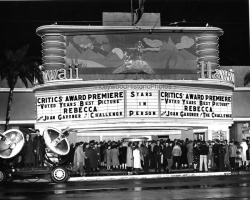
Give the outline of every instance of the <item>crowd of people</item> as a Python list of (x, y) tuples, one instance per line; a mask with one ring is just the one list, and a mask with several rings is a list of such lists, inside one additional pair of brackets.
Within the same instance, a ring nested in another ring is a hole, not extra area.
[[(187, 169), (191, 169), (195, 171), (205, 172), (210, 171), (222, 171), (229, 170), (233, 171), (246, 170), (250, 170), (250, 142), (244, 139), (240, 142), (232, 140), (214, 140), (210, 141), (192, 140), (188, 139), (182, 140), (177, 139), (173, 140), (157, 140), (138, 142), (112, 141), (102, 141), (98, 142), (94, 141), (86, 142), (78, 142), (70, 145), (70, 150), (68, 155), (63, 157), (67, 160), (65, 164), (73, 166), (71, 170), (83, 177), (86, 173), (99, 172), (101, 168), (110, 171), (123, 170), (129, 174), (138, 174), (140, 170), (146, 173), (169, 173), (173, 170)], [(25, 135), (25, 147), (22, 153), (23, 157), (23, 166), (28, 167), (39, 167), (47, 165), (45, 157), (46, 151), (46, 145), (42, 136), (38, 129), (35, 136), (32, 140), (30, 133)]]
[(220, 140), (206, 141), (196, 140), (192, 141), (187, 138), (186, 140), (163, 140), (140, 142), (108, 141), (103, 141), (99, 142), (91, 141), (88, 143), (80, 142), (73, 145), (72, 143), (69, 157), (72, 159), (68, 161), (74, 163), (73, 169), (75, 172), (79, 171), (80, 175), (83, 176), (87, 173), (92, 172), (98, 172), (102, 167), (109, 171), (114, 170), (126, 170), (128, 174), (138, 174), (140, 170), (147, 174), (151, 168), (156, 173), (169, 173), (173, 170), (187, 169), (191, 169), (202, 172), (213, 171), (223, 171), (227, 170), (236, 171), (249, 169), (250, 161), (250, 144), (248, 140), (243, 139), (241, 143), (233, 140), (228, 141), (226, 140)]

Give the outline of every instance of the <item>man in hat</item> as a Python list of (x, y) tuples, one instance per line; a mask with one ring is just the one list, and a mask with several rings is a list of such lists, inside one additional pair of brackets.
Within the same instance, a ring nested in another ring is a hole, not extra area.
[(86, 143), (85, 145), (85, 149), (84, 149), (86, 157), (88, 158), (85, 159), (86, 173), (90, 173), (91, 172), (91, 168), (90, 164), (91, 156), (92, 152), (91, 154), (92, 149), (89, 143)]
[(33, 140), (33, 149), (35, 157), (35, 166), (44, 166), (45, 149), (45, 142), (43, 137), (42, 134), (41, 134), (39, 129), (36, 129), (36, 135)]
[(163, 170), (167, 173), (171, 172), (172, 164), (173, 166), (172, 152), (173, 148), (172, 147), (172, 142), (166, 142), (165, 145), (166, 145), (164, 149), (163, 148), (163, 153), (164, 157), (167, 161), (167, 165), (165, 169)]
[(220, 144), (219, 146), (219, 140), (215, 139), (214, 142), (213, 149), (214, 159), (214, 163), (216, 166), (216, 168), (219, 168), (219, 148)]
[(219, 143), (219, 169), (220, 171), (224, 171), (225, 167), (224, 163), (224, 159), (226, 151), (224, 141), (220, 140)]
[(235, 145), (233, 140), (231, 140), (229, 144), (229, 159), (231, 170), (231, 171), (235, 171), (235, 165), (236, 167), (235, 162), (235, 161), (237, 146)]
[(160, 145), (160, 141), (159, 139), (153, 149), (153, 153), (155, 158), (155, 173), (161, 173), (161, 161), (162, 149), (163, 151), (161, 144)]

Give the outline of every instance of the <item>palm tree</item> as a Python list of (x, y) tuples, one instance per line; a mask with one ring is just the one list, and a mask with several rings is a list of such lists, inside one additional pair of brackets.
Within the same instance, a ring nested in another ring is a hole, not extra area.
[(4, 52), (5, 58), (4, 60), (0, 60), (0, 81), (6, 79), (9, 88), (9, 92), (7, 109), (6, 116), (5, 131), (6, 131), (9, 125), (10, 117), (11, 106), (13, 101), (13, 92), (16, 85), (18, 79), (19, 79), (23, 82), (27, 89), (28, 85), (28, 81), (29, 82), (33, 85), (35, 84), (35, 79), (37, 79), (38, 83), (41, 84), (44, 82), (41, 70), (40, 70), (38, 62), (36, 62), (37, 58), (27, 56), (29, 45), (27, 45), (14, 52), (10, 50), (7, 50)]
[(250, 72), (249, 72), (245, 75), (244, 80), (244, 86), (245, 86), (250, 83)]

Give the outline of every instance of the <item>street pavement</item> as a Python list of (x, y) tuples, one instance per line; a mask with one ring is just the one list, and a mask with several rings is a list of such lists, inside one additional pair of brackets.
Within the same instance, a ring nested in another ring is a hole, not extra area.
[(113, 180), (117, 180), (148, 179), (168, 178), (195, 177), (218, 176), (242, 175), (249, 174), (250, 174), (250, 171), (244, 171), (234, 172), (228, 171), (218, 172), (214, 171), (208, 172), (197, 172), (192, 169), (184, 169), (180, 170), (172, 170), (171, 173), (154, 173), (154, 170), (150, 170), (148, 174), (147, 172), (146, 174), (142, 171), (140, 171), (138, 175), (134, 174), (132, 175), (128, 175), (126, 171), (110, 171), (102, 170), (99, 172), (92, 173), (82, 177), (71, 177), (68, 181), (72, 182), (77, 181), (84, 181)]
[[(98, 199), (105, 200), (164, 200), (170, 199), (179, 200), (195, 200), (214, 199), (218, 200), (225, 199), (234, 199), (241, 200), (250, 199), (250, 176), (245, 174), (240, 174), (236, 173), (231, 175), (221, 175), (220, 172), (212, 172), (213, 176), (207, 176), (208, 174), (198, 172), (197, 175), (206, 175), (206, 176), (192, 177), (178, 177), (143, 179), (113, 180), (115, 181), (105, 180), (101, 181), (97, 180), (87, 181), (71, 181), (64, 183), (39, 182), (29, 183), (11, 183), (0, 186), (0, 199), (6, 200), (13, 199), (17, 199), (28, 200), (26, 199), (37, 200), (70, 200), (68, 199), (76, 200), (81, 199), (94, 200)], [(129, 177), (144, 176), (149, 176), (150, 174), (143, 174), (139, 175), (133, 175)], [(94, 178), (92, 177), (88, 176), (84, 178)]]
[[(151, 169), (148, 173), (144, 173), (143, 171), (139, 171), (139, 174), (128, 175), (127, 171), (123, 171), (119, 170), (115, 171), (107, 171), (106, 169), (102, 169), (98, 172), (94, 172), (88, 173), (84, 176), (80, 176), (75, 174), (72, 174), (70, 178), (69, 177), (68, 182), (72, 182), (99, 181), (120, 180), (152, 179), (167, 178), (175, 178), (194, 177), (198, 177), (219, 176), (224, 176), (239, 175), (243, 175), (250, 174), (250, 170), (248, 171), (243, 171), (235, 172), (227, 171), (219, 172), (215, 171), (205, 172), (199, 172), (195, 171), (192, 169), (172, 170), (171, 173), (154, 173), (154, 170)], [(53, 181), (50, 178), (46, 177), (43, 179), (33, 179), (15, 180), (12, 182), (49, 182)]]

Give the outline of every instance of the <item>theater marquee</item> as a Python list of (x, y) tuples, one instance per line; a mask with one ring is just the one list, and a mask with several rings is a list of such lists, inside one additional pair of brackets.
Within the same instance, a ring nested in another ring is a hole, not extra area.
[(126, 91), (127, 97), (127, 117), (144, 117), (142, 118), (149, 117), (158, 117), (158, 91), (156, 90), (128, 90)]
[(195, 118), (218, 119), (225, 119), (232, 118), (232, 110), (231, 103), (232, 99), (231, 96), (212, 94), (197, 93), (185, 92), (178, 92), (168, 90), (170, 91), (160, 91), (161, 116), (162, 117), (186, 118)]
[(58, 96), (42, 97), (37, 98), (37, 121), (40, 122), (57, 121), (74, 120), (97, 119), (116, 118), (120, 118), (124, 117), (124, 91), (117, 91), (113, 92), (108, 92), (87, 93), (79, 94), (62, 95)]
[(88, 88), (90, 92), (77, 92), (73, 93), (69, 91), (69, 94), (37, 97), (37, 122), (67, 121), (76, 120), (108, 119), (115, 118), (183, 118), (216, 119), (232, 119), (232, 95), (223, 95), (213, 92), (204, 92), (202, 93), (192, 92), (192, 88), (184, 89), (178, 86), (172, 85), (166, 85), (156, 84), (152, 85), (148, 84), (122, 84), (115, 87), (108, 87)]

